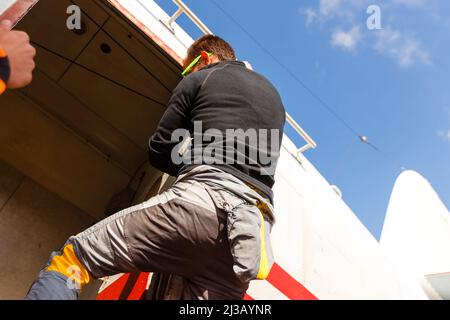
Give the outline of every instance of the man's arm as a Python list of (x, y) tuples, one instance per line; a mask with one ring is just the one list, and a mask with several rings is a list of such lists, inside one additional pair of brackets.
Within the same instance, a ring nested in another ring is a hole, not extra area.
[(3, 21), (0, 25), (0, 94), (7, 88), (13, 89), (23, 87), (29, 84), (32, 79), (32, 72), (35, 67), (34, 58), (37, 51), (31, 46), (29, 37), (25, 32), (17, 31), (10, 31), (11, 22), (7, 21)]
[(191, 109), (200, 86), (200, 79), (197, 74), (193, 74), (182, 80), (174, 90), (166, 111), (161, 120), (156, 131), (151, 138), (149, 142), (149, 159), (151, 164), (160, 171), (176, 176), (182, 165), (177, 165), (172, 161), (171, 156), (173, 148), (179, 144), (179, 140), (172, 141), (172, 133), (177, 129), (182, 129), (189, 130), (189, 126), (191, 113)]

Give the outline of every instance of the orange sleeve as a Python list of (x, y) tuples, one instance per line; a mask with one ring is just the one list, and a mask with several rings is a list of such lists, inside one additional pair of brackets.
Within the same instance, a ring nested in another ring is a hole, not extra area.
[(0, 80), (0, 95), (3, 94), (3, 93), (6, 89), (6, 85), (3, 80)]
[(10, 74), (9, 65), (6, 52), (2, 49), (0, 47), (0, 96), (6, 89), (6, 83), (8, 79)]

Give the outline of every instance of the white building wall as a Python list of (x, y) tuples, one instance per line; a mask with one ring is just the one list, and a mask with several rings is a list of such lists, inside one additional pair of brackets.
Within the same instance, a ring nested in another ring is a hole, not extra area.
[(281, 155), (276, 175), (276, 182), (274, 187), (277, 221), (272, 234), (273, 244), (277, 262), (307, 288), (320, 299), (395, 299), (401, 297), (396, 278), (377, 241), (321, 175), (305, 157), (301, 156), (302, 166), (290, 153), (297, 149), (285, 135)]
[(405, 297), (413, 299), (424, 299), (429, 298), (422, 289), (421, 283), (426, 275), (450, 272), (450, 214), (429, 182), (419, 174), (413, 171), (405, 171), (400, 175), (395, 184), (389, 204), (380, 242), (382, 248), (393, 263), (401, 283), (402, 293)]

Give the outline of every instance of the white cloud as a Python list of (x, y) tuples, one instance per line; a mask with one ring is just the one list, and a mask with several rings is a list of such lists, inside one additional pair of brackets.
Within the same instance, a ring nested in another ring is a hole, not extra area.
[[(450, 142), (450, 129), (445, 129), (447, 130), (440, 130), (437, 132), (439, 137), (443, 139), (445, 141)], [(450, 122), (450, 108), (446, 108), (446, 113), (448, 114), (449, 124)]]
[(431, 64), (430, 54), (419, 39), (407, 30), (398, 29), (394, 25), (393, 20), (388, 20), (385, 15), (388, 13), (392, 15), (398, 10), (402, 10), (401, 7), (418, 8), (425, 6), (429, 0), (390, 0), (386, 2), (382, 2), (382, 30), (366, 30), (365, 20), (361, 21), (361, 17), (365, 17), (367, 5), (373, 4), (373, 0), (320, 0), (319, 4), (315, 7), (310, 7), (299, 10), (305, 19), (305, 26), (312, 27), (317, 24), (329, 30), (331, 39), (330, 42), (331, 46), (347, 51), (355, 51), (361, 44), (366, 48), (371, 48), (383, 56), (388, 57), (396, 61), (399, 66), (404, 68), (411, 67), (419, 63), (426, 64)]
[(341, 4), (341, 0), (321, 0), (319, 6), (319, 11), (322, 16), (327, 16), (331, 15), (337, 11), (338, 11)]
[(353, 51), (361, 39), (362, 37), (359, 27), (354, 26), (354, 27), (347, 31), (343, 31), (338, 29), (333, 32), (331, 36), (331, 42), (332, 46), (337, 47), (349, 51)]
[(393, 0), (393, 3), (399, 5), (403, 5), (411, 8), (415, 8), (422, 7), (427, 2), (424, 0)]
[(309, 27), (317, 18), (317, 12), (314, 10), (310, 8), (308, 8), (301, 12), (304, 13), (306, 17), (305, 24)]
[(444, 131), (446, 130), (440, 130), (439, 132), (438, 130), (438, 135), (443, 139), (446, 141), (450, 142), (450, 130)]
[(376, 40), (374, 46), (375, 50), (380, 54), (394, 58), (401, 67), (409, 67), (413, 65), (417, 62), (428, 64), (432, 63), (431, 62), (429, 54), (425, 49), (423, 49), (421, 44), (415, 37), (403, 35), (400, 31), (392, 29), (389, 27), (382, 30), (377, 30), (375, 33)]
[(308, 27), (314, 23), (322, 23), (336, 16), (342, 16), (351, 13), (345, 9), (346, 5), (349, 0), (320, 0), (319, 4), (317, 8), (311, 8), (311, 7), (304, 9), (299, 10), (300, 13), (305, 16), (305, 23), (307, 27)]

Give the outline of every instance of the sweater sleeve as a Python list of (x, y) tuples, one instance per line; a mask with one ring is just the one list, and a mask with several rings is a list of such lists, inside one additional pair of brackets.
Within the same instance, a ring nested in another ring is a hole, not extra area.
[(5, 51), (0, 48), (0, 95), (6, 90), (6, 86), (10, 76), (10, 70), (9, 61)]
[(180, 129), (185, 129), (181, 131), (188, 133), (189, 128), (191, 111), (198, 91), (200, 86), (200, 76), (194, 73), (186, 78), (184, 78), (174, 90), (168, 104), (168, 106), (159, 124), (157, 129), (149, 141), (149, 159), (151, 164), (160, 171), (176, 176), (181, 168), (183, 164), (175, 164), (171, 156), (172, 151), (177, 145), (179, 146), (182, 139), (176, 136), (172, 136), (175, 130)]

